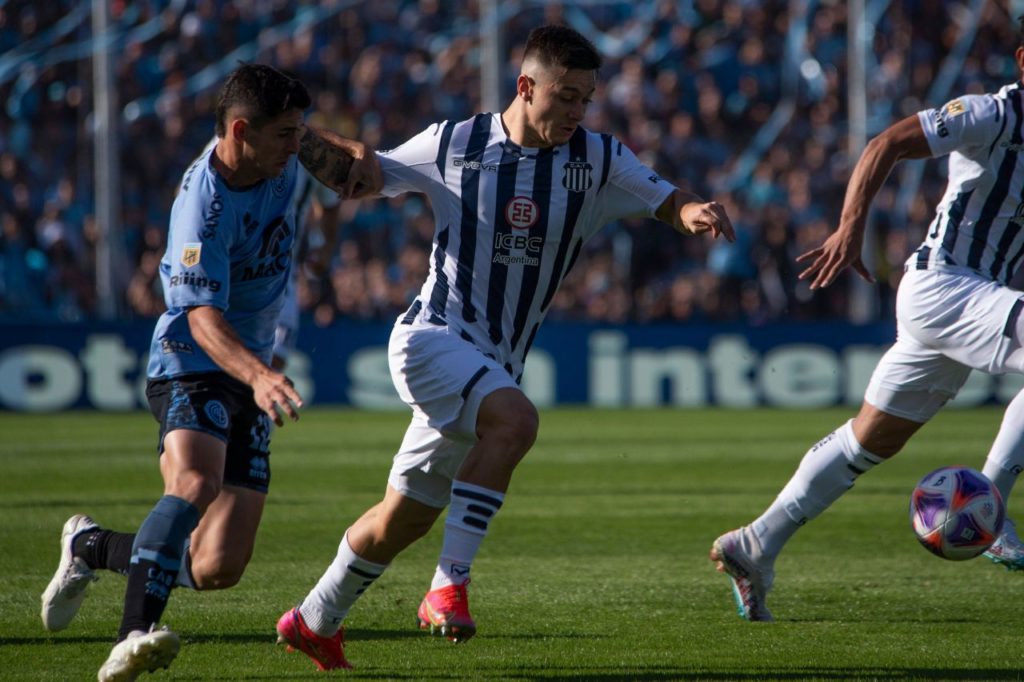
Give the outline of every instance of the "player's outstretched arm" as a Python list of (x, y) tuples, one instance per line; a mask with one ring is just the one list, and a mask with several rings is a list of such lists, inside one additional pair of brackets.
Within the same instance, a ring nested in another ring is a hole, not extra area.
[(378, 194), (383, 184), (379, 162), (370, 148), (359, 141), (344, 137), (332, 131), (307, 124), (300, 139), (299, 160), (308, 171), (320, 182), (347, 198), (358, 198)]
[(727, 241), (735, 241), (735, 231), (723, 206), (715, 201), (706, 202), (696, 195), (676, 189), (661, 205), (654, 214), (659, 220), (673, 226), (678, 231), (684, 234), (698, 235), (710, 231), (713, 238), (724, 236)]
[(839, 227), (822, 245), (797, 257), (797, 262), (809, 264), (799, 275), (800, 279), (812, 279), (810, 286), (812, 290), (830, 285), (845, 268), (852, 267), (865, 281), (874, 282), (874, 278), (864, 265), (861, 256), (864, 235), (870, 204), (894, 166), (902, 159), (926, 158), (932, 154), (916, 113), (892, 125), (868, 144), (853, 170), (844, 200)]
[(225, 320), (221, 311), (213, 306), (200, 306), (188, 309), (188, 323), (193, 336), (202, 349), (228, 374), (252, 387), (256, 404), (281, 427), (285, 423), (279, 411), (284, 412), (292, 421), (297, 421), (299, 417), (297, 410), (304, 403), (288, 377), (264, 364), (258, 357), (248, 350), (229, 323)]

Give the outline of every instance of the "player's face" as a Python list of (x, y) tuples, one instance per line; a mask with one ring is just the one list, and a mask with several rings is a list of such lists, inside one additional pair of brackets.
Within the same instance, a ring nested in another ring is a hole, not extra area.
[(563, 70), (542, 72), (533, 83), (530, 102), (527, 108), (527, 114), (530, 130), (537, 139), (527, 146), (547, 147), (566, 143), (584, 118), (596, 85), (596, 72), (592, 70), (573, 69)]
[(245, 156), (260, 177), (266, 179), (274, 178), (281, 174), (291, 157), (298, 152), (303, 116), (302, 111), (298, 109), (291, 109), (271, 119), (261, 127), (248, 126), (245, 140)]

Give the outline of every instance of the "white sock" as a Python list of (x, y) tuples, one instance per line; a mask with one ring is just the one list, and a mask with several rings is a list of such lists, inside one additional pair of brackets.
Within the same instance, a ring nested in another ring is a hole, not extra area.
[(761, 546), (765, 557), (772, 562), (784, 545), (800, 526), (819, 515), (851, 487), (858, 476), (881, 462), (882, 458), (867, 451), (856, 441), (851, 420), (815, 444), (805, 455), (793, 476), (764, 513), (750, 525)]
[(460, 481), (453, 481), (451, 500), (446, 519), (443, 546), (431, 585), (431, 590), (454, 584), (463, 584), (469, 581), (471, 565), (487, 532), (491, 520), (503, 504), (504, 493)]
[(1022, 391), (1008, 404), (999, 431), (986, 459), (982, 472), (993, 482), (1006, 503), (1018, 476), (1024, 467), (1024, 391)]
[(317, 584), (303, 601), (298, 610), (307, 626), (318, 635), (329, 637), (338, 631), (343, 620), (351, 607), (362, 594), (387, 568), (387, 564), (379, 564), (368, 561), (358, 556), (352, 549), (348, 542), (346, 533), (339, 545), (338, 553)]

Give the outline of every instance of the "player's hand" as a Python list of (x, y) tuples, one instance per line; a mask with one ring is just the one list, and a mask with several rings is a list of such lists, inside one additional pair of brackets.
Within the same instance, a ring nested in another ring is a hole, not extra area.
[(280, 427), (284, 425), (282, 414), (287, 415), (290, 420), (295, 421), (299, 419), (298, 408), (302, 407), (303, 403), (302, 399), (289, 378), (283, 374), (269, 369), (257, 378), (253, 384), (254, 398), (258, 406)]
[(685, 229), (694, 235), (711, 232), (713, 239), (723, 235), (728, 242), (735, 242), (735, 232), (730, 220), (723, 206), (717, 202), (712, 201), (704, 203), (691, 202), (683, 205), (680, 211), (679, 217)]
[(353, 162), (350, 168), (342, 196), (348, 199), (358, 199), (379, 194), (383, 186), (383, 178), (379, 160), (374, 152), (368, 147), (364, 145), (361, 154), (357, 153), (353, 158)]
[(795, 260), (799, 263), (808, 263), (808, 265), (797, 277), (802, 280), (811, 278), (810, 289), (815, 290), (828, 286), (833, 283), (841, 272), (848, 267), (852, 267), (866, 282), (874, 283), (875, 279), (865, 266), (861, 258), (862, 238), (841, 230), (830, 235), (822, 245), (798, 256)]

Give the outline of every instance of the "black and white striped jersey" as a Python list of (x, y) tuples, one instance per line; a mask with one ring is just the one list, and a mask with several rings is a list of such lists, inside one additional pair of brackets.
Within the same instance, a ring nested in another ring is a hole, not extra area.
[(505, 365), (510, 374), (519, 380), (527, 352), (557, 290), (579, 254), (583, 243), (609, 222), (631, 215), (651, 216), (674, 190), (612, 135), (592, 133), (580, 127), (566, 144), (540, 149), (520, 147), (508, 138), (499, 114), (483, 113), (464, 121), (435, 124), (397, 148), (380, 154), (387, 197), (412, 190), (428, 195), (436, 221), (429, 275), (410, 313), (410, 321), (419, 313), (426, 323), (445, 324)]
[(1005, 86), (996, 94), (966, 95), (950, 101), (940, 108), (921, 111), (918, 115), (934, 157), (949, 154), (948, 185), (924, 241), (907, 261), (907, 267), (918, 269), (968, 268), (1004, 284), (1009, 282), (1020, 267), (1024, 249), (1024, 96), (1020, 83)]

